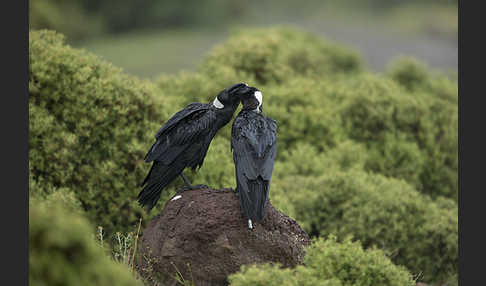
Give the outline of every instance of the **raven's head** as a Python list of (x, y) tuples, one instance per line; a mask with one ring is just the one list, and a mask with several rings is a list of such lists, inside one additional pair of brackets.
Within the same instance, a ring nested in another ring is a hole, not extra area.
[(213, 103), (216, 108), (221, 109), (231, 107), (232, 109), (236, 109), (241, 100), (241, 96), (246, 93), (250, 92), (251, 87), (250, 87), (245, 83), (237, 83), (224, 90), (219, 93)]
[(259, 112), (262, 111), (262, 95), (261, 91), (254, 87), (249, 86), (246, 92), (241, 94), (240, 98), (243, 106), (243, 109), (250, 110), (254, 110)]

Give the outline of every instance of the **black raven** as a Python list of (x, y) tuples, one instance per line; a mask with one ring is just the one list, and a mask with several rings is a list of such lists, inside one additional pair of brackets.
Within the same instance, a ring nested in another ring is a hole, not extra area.
[(172, 116), (155, 135), (156, 142), (151, 147), (145, 157), (145, 162), (153, 162), (151, 169), (141, 185), (145, 186), (138, 196), (138, 201), (142, 206), (146, 206), (149, 212), (159, 200), (162, 190), (180, 175), (189, 189), (197, 187), (208, 187), (203, 185), (193, 186), (182, 172), (187, 166), (194, 170), (202, 165), (211, 141), (219, 129), (228, 123), (231, 119), (240, 102), (240, 96), (251, 89), (244, 83), (238, 83), (220, 92), (212, 103), (192, 103)]
[(248, 218), (248, 225), (250, 229), (254, 228), (252, 222), (258, 222), (264, 219), (267, 205), (270, 183), (273, 170), (274, 160), (277, 153), (277, 124), (274, 120), (264, 115), (262, 111), (262, 95), (260, 91), (253, 87), (249, 87), (253, 90), (241, 96), (241, 100), (243, 107), (235, 119), (232, 126), (231, 145), (235, 166), (237, 187), (236, 189), (244, 215)]

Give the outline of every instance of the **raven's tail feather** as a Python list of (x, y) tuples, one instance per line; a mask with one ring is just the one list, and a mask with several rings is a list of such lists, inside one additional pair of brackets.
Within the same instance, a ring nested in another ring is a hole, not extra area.
[(153, 169), (154, 171), (154, 166), (157, 164), (155, 163), (153, 164), (152, 165), (149, 172), (142, 183), (141, 182), (140, 187), (143, 187), (147, 182), (151, 176)]
[(138, 199), (139, 204), (147, 207), (147, 211), (150, 211), (156, 204), (160, 198), (163, 187), (164, 188), (177, 178), (182, 171), (172, 166), (163, 165), (162, 163), (155, 161), (152, 166), (147, 176), (141, 186), (146, 185), (139, 194)]
[(252, 190), (251, 194), (253, 195), (253, 200), (255, 203), (255, 211), (256, 221), (261, 221), (263, 220), (265, 216), (266, 206), (268, 195), (268, 190), (269, 182), (264, 180), (260, 177), (250, 183), (250, 187)]
[(269, 181), (263, 180), (260, 176), (255, 180), (250, 180), (246, 182), (248, 189), (246, 192), (241, 185), (239, 189), (241, 207), (242, 207), (246, 215), (253, 221), (258, 222), (263, 220), (265, 216), (266, 212), (267, 200), (268, 202)]

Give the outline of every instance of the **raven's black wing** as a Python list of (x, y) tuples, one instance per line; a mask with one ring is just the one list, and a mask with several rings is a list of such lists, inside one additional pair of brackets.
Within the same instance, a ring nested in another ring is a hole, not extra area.
[(144, 187), (138, 196), (138, 200), (141, 205), (147, 206), (149, 210), (153, 208), (159, 199), (162, 190), (180, 175), (184, 168), (189, 167), (195, 168), (202, 165), (211, 137), (211, 133), (216, 119), (216, 114), (214, 109), (208, 104), (202, 104), (192, 104), (175, 114), (159, 131), (156, 136), (156, 141), (152, 146), (145, 158), (146, 162), (154, 161), (150, 170), (141, 185)]
[(191, 103), (185, 108), (179, 111), (168, 120), (155, 135), (156, 142), (152, 146), (145, 157), (145, 162), (150, 162), (154, 160), (162, 161), (165, 164), (169, 164), (195, 140), (203, 133), (208, 132), (216, 116), (210, 104), (198, 103)]
[(249, 218), (258, 221), (264, 218), (269, 189), (269, 186), (272, 175), (274, 162), (277, 152), (277, 127), (276, 122), (272, 119), (256, 113), (252, 114), (246, 113), (250, 116), (238, 116), (235, 120), (232, 131), (231, 146), (236, 169), (237, 191), (239, 192), (241, 205), (244, 211)]

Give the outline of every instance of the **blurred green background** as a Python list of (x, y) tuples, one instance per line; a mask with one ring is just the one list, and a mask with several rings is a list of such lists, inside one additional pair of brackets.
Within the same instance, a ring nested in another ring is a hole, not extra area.
[(458, 55), (457, 39), (458, 27), (457, 0), (310, 0), (306, 1), (246, 0), (208, 0), (204, 1), (190, 0), (186, 1), (130, 0), (30, 0), (30, 27), (34, 29), (49, 28), (63, 33), (74, 46), (84, 48), (99, 55), (130, 73), (144, 77), (152, 77), (161, 73), (173, 73), (183, 70), (194, 70), (211, 47), (225, 39), (232, 30), (241, 27), (253, 27), (283, 24), (296, 26), (356, 48), (362, 54), (365, 64), (377, 71), (383, 71), (390, 59), (400, 55), (413, 56), (427, 63), (430, 67), (442, 70), (453, 76), (457, 71)]

